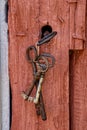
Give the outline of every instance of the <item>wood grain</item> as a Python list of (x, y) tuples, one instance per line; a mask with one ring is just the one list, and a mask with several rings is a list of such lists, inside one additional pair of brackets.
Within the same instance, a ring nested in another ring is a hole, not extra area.
[(78, 50), (78, 49), (80, 50), (84, 48), (84, 43), (86, 39), (85, 36), (85, 20), (86, 6), (86, 0), (81, 0), (77, 1), (79, 0), (73, 0), (75, 1), (71, 0), (68, 2), (70, 5), (70, 49), (74, 49)]
[(86, 40), (85, 35), (85, 20), (86, 6), (86, 0), (80, 0), (77, 4), (76, 12), (75, 17), (75, 36), (76, 34), (75, 43), (75, 48), (78, 49), (79, 48), (80, 49), (84, 47), (84, 41)]
[(72, 57), (71, 55), (70, 72), (70, 98), (71, 104), (70, 102), (71, 108), (71, 130), (87, 130), (87, 79), (86, 81), (87, 77), (87, 66), (86, 68), (87, 64), (87, 50), (83, 51), (79, 51), (73, 52)]
[(86, 4), (86, 13), (85, 24), (86, 22), (85, 27), (85, 33), (86, 39), (85, 44), (85, 48), (87, 48), (87, 1)]
[[(75, 32), (75, 16), (77, 4), (77, 1), (76, 1), (72, 3), (68, 3), (70, 4), (70, 49), (74, 49), (75, 47), (75, 38), (74, 40), (73, 35)], [(72, 0), (69, 1), (72, 2)]]

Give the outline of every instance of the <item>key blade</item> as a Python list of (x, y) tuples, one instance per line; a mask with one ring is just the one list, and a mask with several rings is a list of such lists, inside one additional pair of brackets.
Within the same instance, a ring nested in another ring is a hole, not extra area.
[(57, 33), (56, 31), (53, 32), (45, 36), (40, 40), (37, 42), (37, 46), (39, 46), (47, 42), (53, 38)]
[(33, 102), (36, 104), (38, 104), (40, 95), (40, 92), (42, 88), (43, 79), (43, 75), (41, 75), (38, 86), (36, 94), (36, 96)]

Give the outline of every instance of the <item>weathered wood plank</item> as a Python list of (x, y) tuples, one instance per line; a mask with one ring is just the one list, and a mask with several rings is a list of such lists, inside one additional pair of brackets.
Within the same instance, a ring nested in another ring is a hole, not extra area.
[[(70, 116), (71, 122), (70, 120), (71, 126), (70, 128), (73, 130), (86, 130), (87, 128), (87, 99), (86, 101), (87, 97), (86, 95), (87, 91), (87, 66), (86, 68), (87, 64), (87, 49), (83, 50), (85, 51), (76, 51), (78, 52), (74, 51), (73, 53), (70, 57), (70, 107), (71, 105), (70, 112)], [(87, 38), (87, 28), (85, 24), (86, 35), (85, 33), (86, 37), (86, 40)], [(85, 42), (85, 47), (87, 47), (87, 40)], [(86, 13), (86, 18), (84, 19), (87, 19), (87, 10)], [(86, 9), (87, 7), (87, 2), (86, 4)]]
[[(51, 43), (46, 46), (46, 45), (43, 46), (45, 51), (52, 53), (55, 57), (56, 58), (56, 62), (55, 67), (54, 67), (52, 72), (50, 71), (49, 70), (49, 75), (46, 76), (46, 80), (47, 79), (43, 89), (44, 98), (46, 103), (46, 107), (48, 118), (47, 122), (45, 123), (42, 122), (40, 118), (39, 128), (40, 130), (49, 129), (49, 130), (52, 129), (56, 130), (57, 129), (63, 130), (68, 130), (69, 128), (69, 115), (68, 96), (68, 58), (68, 54), (69, 34), (66, 38), (66, 34), (69, 30), (69, 14), (68, 10), (69, 6), (67, 8), (67, 3), (63, 1), (56, 1), (58, 0), (48, 2), (45, 0), (41, 5), (41, 12), (43, 12), (40, 16), (40, 21), (41, 25), (46, 24), (46, 22), (49, 22), (49, 26), (50, 24), (53, 28), (54, 31), (55, 29), (58, 33), (57, 38), (50, 42)], [(45, 93), (45, 86), (48, 88)], [(63, 21), (61, 23), (60, 17)], [(64, 21), (65, 19), (66, 23), (65, 25)], [(50, 79), (53, 79), (51, 82)], [(44, 11), (44, 7), (45, 5), (45, 9)], [(48, 83), (49, 85), (46, 84)], [(63, 11), (64, 10), (66, 11)], [(63, 81), (65, 82), (62, 82)]]
[(87, 128), (87, 79), (86, 81), (87, 77), (87, 66), (86, 68), (87, 64), (87, 50), (83, 51), (80, 51), (74, 52), (72, 57), (71, 58), (70, 74), (70, 91), (71, 89), (70, 95), (71, 101), (70, 99), (71, 103), (70, 103), (71, 105), (71, 129), (74, 130), (86, 130)]
[(75, 49), (75, 38), (74, 40), (73, 35), (75, 32), (75, 15), (77, 4), (77, 0), (74, 1), (76, 2), (74, 2), (71, 0), (70, 0), (70, 4), (68, 1), (68, 3), (70, 6), (70, 49)]
[[(25, 5), (25, 4), (21, 4), (21, 7), (19, 6), (19, 10), (17, 10), (17, 4), (19, 4), (20, 5), (20, 1), (10, 1), (10, 8), (11, 6), (9, 13), (9, 22), (10, 40), (10, 59), (9, 63), (10, 69), (10, 76), (12, 92), (12, 125), (11, 129), (19, 129), (23, 130), (26, 129), (26, 130), (30, 129), (34, 130), (38, 128), (38, 124), (37, 122), (38, 120), (36, 116), (34, 105), (26, 102), (22, 99), (21, 94), (21, 92), (27, 88), (30, 84), (31, 83), (32, 75), (31, 65), (27, 62), (26, 57), (26, 49), (29, 45), (34, 43), (33, 40), (33, 38), (38, 38), (36, 32), (32, 32), (35, 30), (35, 23), (37, 29), (37, 24), (35, 20), (34, 25), (32, 23), (34, 22), (32, 21), (35, 16), (35, 13), (33, 12), (37, 12), (34, 7), (32, 9), (32, 5), (34, 5), (38, 6), (37, 2), (36, 0), (36, 4), (33, 4), (33, 2), (24, 1), (22, 0), (22, 2), (26, 2), (26, 7)], [(20, 25), (21, 19), (18, 24), (18, 25), (20, 29), (19, 30), (15, 30), (17, 29), (16, 19), (19, 19), (21, 16), (24, 21), (24, 17), (22, 17), (22, 11), (26, 8), (27, 12), (29, 12), (29, 15), (28, 13), (26, 18), (25, 16), (25, 21), (26, 21), (29, 23), (26, 29), (25, 27), (26, 27), (24, 23), (20, 28)], [(30, 22), (28, 22), (29, 20)], [(18, 12), (19, 11), (21, 12)]]
[[(10, 76), (12, 92), (12, 123), (11, 130), (18, 129), (24, 130), (24, 129), (28, 130), (29, 129), (35, 130), (39, 129), (51, 129), (53, 128), (55, 130), (59, 128), (61, 130), (69, 130), (69, 112), (68, 99), (69, 101), (68, 92), (68, 54), (69, 38), (69, 34), (66, 38), (66, 33), (70, 34), (69, 33), (69, 7), (66, 2), (62, 1), (45, 1), (39, 0), (41, 1), (35, 1), (31, 0), (31, 1), (22, 0), (22, 3), (27, 3), (25, 4), (21, 4), (20, 6), (20, 0), (15, 1), (11, 0), (10, 1), (9, 19), (10, 45), (9, 47), (10, 51), (9, 63), (10, 71)], [(56, 60), (55, 66), (47, 72), (44, 84), (43, 85), (43, 92), (46, 109), (48, 121), (44, 122), (40, 119), (42, 118), (36, 116), (34, 105), (30, 103), (24, 101), (21, 96), (21, 91), (25, 90), (31, 82), (32, 77), (32, 73), (31, 66), (27, 61), (25, 56), (26, 52), (26, 49), (29, 45), (34, 44), (38, 40), (41, 27), (47, 24), (48, 22), (52, 27), (54, 31), (55, 29), (58, 33), (57, 37), (56, 37), (47, 45), (43, 45), (42, 49), (41, 47), (41, 52), (44, 51), (52, 53), (55, 56)], [(22, 21), (20, 20), (16, 21), (16, 19), (23, 19), (22, 17), (22, 13), (27, 15), (28, 16), (23, 18), (27, 21), (24, 25), (24, 22), (20, 23)], [(65, 25), (63, 22), (63, 18), (66, 22)], [(26, 13), (23, 12), (26, 7)], [(21, 33), (24, 34), (26, 35), (21, 35)], [(17, 25), (18, 23), (18, 27), (17, 29)], [(18, 30), (19, 32), (20, 34), (18, 34)], [(52, 81), (49, 80), (52, 79)]]
[(75, 1), (71, 0), (68, 2), (70, 5), (70, 49), (78, 49), (76, 50), (81, 49), (85, 48), (84, 47), (84, 43), (86, 39), (85, 36), (85, 20), (86, 6), (86, 0), (81, 0), (77, 1), (79, 0), (73, 0)]
[(85, 20), (86, 6), (86, 0), (79, 0), (79, 3), (78, 1), (77, 6), (75, 18), (75, 28), (76, 32), (75, 33), (75, 38), (74, 36), (75, 40), (75, 47), (76, 49), (80, 48), (78, 49), (83, 48), (84, 48), (84, 41), (86, 40), (85, 37)]
[(85, 24), (86, 22), (85, 27), (85, 35), (86, 37), (85, 46), (87, 49), (87, 0), (86, 2), (86, 15), (85, 22), (86, 20)]

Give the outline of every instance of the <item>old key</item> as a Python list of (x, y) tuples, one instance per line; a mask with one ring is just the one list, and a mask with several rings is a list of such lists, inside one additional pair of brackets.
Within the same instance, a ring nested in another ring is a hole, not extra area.
[[(38, 61), (39, 63), (41, 59), (46, 61), (43, 62), (46, 62), (47, 65), (45, 65), (46, 67), (45, 71), (47, 71), (48, 66), (47, 68), (48, 64), (47, 61), (44, 57), (40, 56), (39, 58), (37, 55), (37, 51), (35, 47), (36, 46), (31, 46), (27, 49), (26, 54), (27, 52), (27, 59), (32, 63), (33, 69), (33, 74), (34, 78), (30, 88), (25, 92), (23, 90), (22, 95), (25, 100), (28, 100), (28, 98), (32, 91), (35, 85), (37, 90), (38, 87), (39, 79), (40, 74), (38, 70), (38, 73), (37, 70), (36, 63), (38, 67), (39, 66), (44, 66), (35, 62), (37, 62), (36, 59), (38, 58)], [(43, 92), (40, 92), (40, 95), (39, 102), (36, 104), (35, 105), (36, 110), (38, 116), (39, 115), (41, 114), (42, 119), (45, 120), (46, 120), (47, 116), (46, 118), (46, 114), (44, 104), (42, 93)], [(30, 53), (31, 50), (33, 50), (35, 55), (34, 54), (34, 58), (31, 58)]]

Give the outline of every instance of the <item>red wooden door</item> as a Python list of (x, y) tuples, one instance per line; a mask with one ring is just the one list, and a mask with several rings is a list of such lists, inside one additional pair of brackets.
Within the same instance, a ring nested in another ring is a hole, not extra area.
[[(11, 130), (69, 130), (70, 126), (70, 110), (73, 112), (70, 108), (69, 102), (71, 98), (69, 98), (69, 50), (72, 49), (83, 49), (84, 42), (85, 38), (85, 12), (86, 0), (79, 0), (81, 1), (71, 0), (67, 1), (61, 0), (53, 0), (55, 1), (49, 0), (35, 0), (37, 1), (29, 0), (30, 1), (24, 0), (9, 0), (9, 42), (10, 40), (9, 49), (9, 68), (11, 85), (12, 97), (12, 119)], [(50, 41), (47, 45), (43, 45), (41, 48), (41, 52), (50, 52), (55, 57), (56, 61), (54, 67), (47, 72), (45, 78), (42, 89), (44, 98), (45, 105), (47, 116), (47, 121), (43, 121), (42, 122), (41, 117), (37, 117), (35, 110), (34, 104), (24, 101), (22, 97), (21, 96), (21, 92), (27, 88), (31, 83), (33, 77), (32, 74), (32, 69), (31, 64), (28, 63), (26, 59), (26, 49), (31, 45), (35, 45), (35, 44), (40, 38), (40, 34), (41, 28), (46, 25), (51, 25), (52, 29), (58, 32), (57, 36)], [(73, 130), (77, 130), (78, 127), (77, 124), (73, 124), (77, 126), (72, 129)]]

